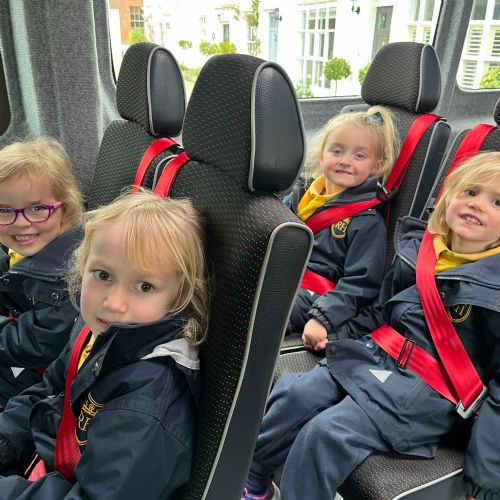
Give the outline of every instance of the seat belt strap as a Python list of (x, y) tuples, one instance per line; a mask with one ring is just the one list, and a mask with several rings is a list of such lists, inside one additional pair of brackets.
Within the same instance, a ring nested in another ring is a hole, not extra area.
[(70, 403), (71, 395), (71, 385), (75, 378), (77, 370), (77, 367), (81, 352), (86, 343), (91, 332), (86, 324), (79, 333), (71, 352), (67, 370), (63, 412), (61, 422), (57, 433), (55, 447), (54, 468), (64, 476), (68, 481), (75, 482), (75, 474), (74, 469), (81, 455), (80, 449), (76, 440), (76, 419), (72, 411)]
[(331, 281), (324, 277), (312, 271), (306, 270), (303, 277), (301, 284), (301, 288), (304, 289), (309, 290), (318, 294), (323, 294), (334, 289), (336, 285)]
[(305, 223), (315, 234), (343, 219), (350, 217), (390, 199), (400, 187), (411, 158), (418, 144), (430, 125), (441, 118), (439, 115), (431, 114), (424, 114), (417, 117), (411, 125), (396, 161), (384, 185), (381, 186), (383, 194), (383, 198), (375, 197), (370, 200), (363, 201), (346, 205), (331, 207), (321, 211), (307, 219)]
[(410, 127), (406, 136), (395, 164), (390, 173), (383, 187), (386, 194), (391, 193), (391, 191), (399, 189), (411, 158), (417, 146), (425, 133), (433, 123), (441, 119), (440, 115), (432, 114), (423, 114), (416, 118)]
[(373, 198), (373, 199), (365, 201), (353, 203), (348, 205), (343, 205), (331, 207), (321, 211), (305, 220), (305, 224), (311, 229), (314, 234), (316, 234), (322, 230), (340, 221), (377, 205), (381, 202), (378, 198)]
[(371, 337), (384, 351), (397, 361), (397, 367), (404, 369), (408, 368), (416, 373), (430, 386), (440, 394), (455, 404), (459, 401), (457, 394), (449, 377), (442, 363), (417, 345), (411, 340), (406, 338), (389, 325), (385, 324), (372, 332)]
[(441, 360), (453, 384), (460, 399), (460, 403), (464, 409), (469, 408), (484, 390), (484, 386), (471, 361), (448, 315), (440, 298), (434, 275), (434, 269), (437, 259), (433, 244), (434, 235), (426, 230), (423, 237), (417, 257), (416, 270), (416, 283), (426, 320), (435, 346)]
[(163, 197), (168, 197), (174, 182), (178, 174), (182, 168), (189, 160), (188, 156), (184, 151), (170, 161), (166, 166), (162, 172), (160, 177), (154, 189), (154, 193), (155, 193)]
[(487, 124), (478, 124), (467, 132), (456, 151), (451, 164), (448, 170), (447, 175), (457, 167), (458, 165), (471, 156), (473, 156), (479, 152), (486, 138), (492, 130), (496, 129), (498, 127)]
[(152, 161), (161, 153), (167, 149), (173, 146), (178, 146), (177, 142), (172, 139), (168, 138), (160, 138), (151, 143), (150, 145), (146, 150), (143, 155), (140, 162), (133, 184), (133, 192), (136, 192), (138, 190), (142, 183), (147, 170)]

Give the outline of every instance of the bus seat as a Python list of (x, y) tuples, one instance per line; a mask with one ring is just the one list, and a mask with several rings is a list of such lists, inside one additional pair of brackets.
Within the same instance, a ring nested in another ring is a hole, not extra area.
[[(345, 500), (386, 500), (400, 498), (411, 500), (425, 500), (435, 498), (442, 500), (455, 500), (463, 497), (461, 485), (463, 461), (470, 428), (469, 423), (464, 421), (463, 428), (449, 436), (445, 443), (439, 447), (436, 457), (431, 460), (421, 459), (398, 454), (374, 454), (358, 467), (339, 490)], [(427, 218), (433, 207), (438, 193), (459, 148), (470, 129), (466, 129), (458, 133), (446, 156), (435, 182), (421, 216)], [(489, 132), (481, 146), (479, 151), (500, 150), (500, 98), (496, 104), (493, 117), (497, 126)]]
[(304, 159), (305, 137), (301, 116), (293, 86), (283, 69), (275, 63), (247, 55), (230, 54), (214, 56), (203, 67), (192, 92), (183, 125), (183, 146), (190, 159), (178, 173), (170, 191), (171, 198), (190, 198), (205, 217), (206, 223), (206, 242), (211, 288), (208, 339), (200, 348), (203, 388), (201, 396), (191, 480), (172, 497), (177, 500), (198, 499), (215, 500), (240, 498), (247, 476), (284, 330), (312, 247), (312, 233), (274, 194), (289, 189), (297, 179)]
[[(111, 202), (123, 188), (132, 184), (141, 158), (149, 146), (160, 137), (175, 137), (180, 134), (185, 112), (185, 91), (183, 77), (177, 62), (170, 51), (153, 43), (143, 42), (130, 46), (123, 59), (117, 83), (116, 100), (118, 111), (122, 119), (112, 121), (106, 129), (100, 146), (88, 201), (88, 208), (93, 209)], [(143, 186), (148, 187), (152, 186), (155, 169), (164, 161), (183, 150), (177, 147), (173, 147), (156, 156), (150, 165), (144, 179)]]
[[(369, 68), (362, 86), (361, 95), (366, 104), (343, 107), (341, 113), (365, 110), (374, 105), (383, 105), (389, 109), (393, 116), (402, 144), (407, 137), (409, 129), (418, 117), (433, 110), (438, 104), (441, 92), (439, 60), (432, 46), (414, 42), (397, 42), (384, 45), (377, 53)], [(437, 175), (449, 137), (450, 127), (443, 119), (439, 119), (429, 126), (415, 148), (410, 158), (404, 178), (395, 197), (390, 200), (390, 207), (387, 225), (387, 255), (385, 266), (387, 270), (394, 257), (394, 233), (397, 220), (404, 215), (420, 216)], [(289, 371), (308, 371), (319, 358), (315, 355), (300, 355), (304, 350), (300, 334), (292, 334), (284, 339), (281, 355), (277, 363), (275, 379)]]

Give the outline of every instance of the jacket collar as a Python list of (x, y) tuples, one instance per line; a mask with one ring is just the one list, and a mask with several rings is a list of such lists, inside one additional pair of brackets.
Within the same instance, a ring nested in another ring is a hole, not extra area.
[(103, 364), (107, 368), (119, 363), (127, 363), (136, 361), (147, 356), (154, 357), (155, 348), (175, 340), (182, 338), (183, 319), (177, 316), (171, 316), (148, 324), (132, 325), (114, 323), (108, 329), (97, 336), (92, 350), (102, 354)]
[(11, 272), (36, 277), (43, 277), (41, 278), (60, 276), (65, 274), (67, 270), (67, 264), (72, 254), (75, 247), (80, 243), (83, 234), (81, 226), (79, 226), (68, 230), (63, 233), (53, 241), (47, 245), (34, 255), (26, 257), (21, 260), (10, 268)]

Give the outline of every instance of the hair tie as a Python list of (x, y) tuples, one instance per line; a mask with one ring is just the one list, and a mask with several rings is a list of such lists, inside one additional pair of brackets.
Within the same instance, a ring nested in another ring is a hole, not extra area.
[(383, 118), (380, 112), (376, 112), (370, 115), (369, 116), (371, 121), (376, 124), (383, 124), (384, 122)]

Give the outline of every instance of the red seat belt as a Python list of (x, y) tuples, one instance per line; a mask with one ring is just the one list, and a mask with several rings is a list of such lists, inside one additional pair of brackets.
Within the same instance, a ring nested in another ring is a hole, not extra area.
[[(389, 199), (400, 187), (410, 160), (418, 144), (430, 125), (442, 117), (434, 114), (425, 114), (417, 117), (410, 127), (398, 157), (385, 183), (382, 187), (386, 199)], [(372, 199), (355, 203), (328, 208), (308, 218), (305, 223), (315, 234), (339, 221), (373, 207), (384, 201), (378, 197)], [(300, 287), (319, 293), (325, 293), (316, 291), (322, 289), (325, 285), (323, 281), (325, 278), (308, 270), (307, 283), (303, 282), (306, 277), (306, 273)], [(332, 290), (335, 285), (330, 282), (332, 286), (324, 290), (328, 291)]]
[[(65, 387), (63, 412), (60, 425), (57, 433), (55, 445), (54, 468), (64, 476), (69, 481), (74, 482), (75, 478), (74, 469), (81, 455), (79, 447), (76, 440), (76, 419), (70, 407), (70, 393), (71, 385), (76, 375), (78, 362), (83, 348), (86, 344), (91, 330), (85, 325), (80, 332), (73, 346), (69, 359)], [(47, 473), (44, 462), (36, 452), (24, 475), (29, 481), (35, 481), (43, 476)]]
[(303, 277), (301, 284), (301, 288), (309, 290), (314, 292), (318, 294), (323, 294), (334, 289), (335, 287), (335, 283), (320, 275), (311, 271), (306, 270)]
[(464, 409), (468, 409), (484, 391), (484, 386), (469, 357), (447, 314), (438, 292), (434, 275), (434, 269), (437, 259), (433, 244), (434, 235), (426, 230), (418, 253), (416, 267), (416, 282), (425, 315), (434, 344), (460, 399), (460, 403)]
[(394, 359), (396, 360), (399, 367), (404, 369), (408, 368), (418, 374), (429, 386), (455, 404), (459, 401), (455, 390), (442, 364), (431, 355), (417, 345), (412, 340), (406, 338), (389, 325), (385, 324), (371, 333), (372, 339), (386, 352)]
[(458, 165), (471, 156), (473, 156), (479, 152), (484, 141), (491, 131), (497, 128), (496, 126), (485, 124), (479, 124), (469, 130), (462, 140), (455, 154), (452, 162), (448, 170), (447, 175), (455, 169)]
[(72, 349), (68, 365), (62, 419), (57, 434), (55, 446), (54, 468), (59, 472), (68, 480), (74, 482), (75, 478), (75, 474), (74, 470), (77, 463), (80, 458), (80, 449), (76, 440), (76, 419), (71, 409), (70, 402), (70, 393), (71, 385), (76, 375), (78, 362), (83, 348), (86, 344), (90, 333), (89, 327), (85, 325), (80, 332)]
[(142, 183), (146, 172), (149, 166), (154, 159), (158, 155), (170, 147), (179, 145), (175, 141), (169, 138), (160, 138), (151, 143), (150, 145), (144, 153), (141, 159), (133, 184), (133, 190), (134, 192), (138, 190)]
[(436, 360), (410, 340), (406, 339), (390, 326), (386, 325), (372, 333), (372, 339), (394, 358), (398, 360), (398, 364), (402, 369), (408, 367), (414, 371), (429, 385), (445, 397), (457, 405), (457, 411), (464, 419), (477, 412), (487, 392), (447, 314), (438, 292), (434, 276), (434, 269), (437, 258), (433, 244), (434, 235), (426, 230), (417, 257), (416, 278), (417, 286), (426, 320), (433, 341), (441, 361)]
[(159, 195), (163, 197), (169, 197), (171, 189), (177, 175), (181, 169), (189, 160), (189, 158), (185, 152), (182, 152), (168, 163), (162, 173), (155, 187), (154, 192)]

